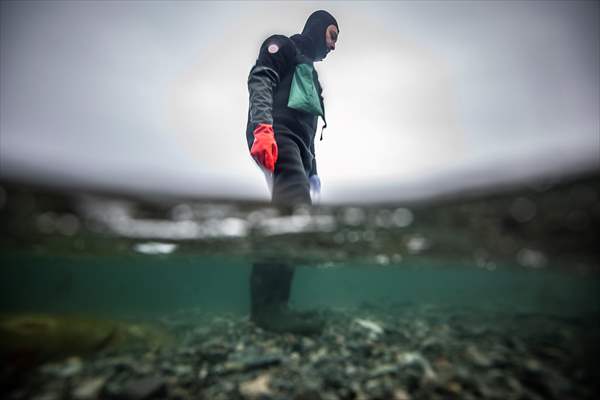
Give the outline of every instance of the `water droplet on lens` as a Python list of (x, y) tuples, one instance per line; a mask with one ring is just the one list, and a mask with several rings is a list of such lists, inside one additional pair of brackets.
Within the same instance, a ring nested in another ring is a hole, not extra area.
[(56, 228), (58, 232), (64, 235), (69, 236), (76, 234), (79, 229), (80, 224), (78, 219), (75, 215), (69, 214), (64, 214), (59, 217), (56, 221)]
[(412, 254), (417, 254), (427, 249), (430, 245), (429, 241), (423, 236), (415, 235), (417, 236), (412, 236), (407, 239), (406, 244), (408, 251)]
[(300, 216), (310, 216), (311, 214), (311, 208), (305, 205), (301, 205), (296, 207), (295, 208), (293, 214), (293, 215)]
[(343, 219), (344, 223), (348, 225), (355, 226), (359, 225), (364, 222), (365, 218), (365, 213), (362, 209), (354, 207), (349, 207), (344, 210)]
[(343, 244), (345, 241), (345, 237), (343, 232), (339, 232), (334, 235), (333, 239), (336, 244)]
[(393, 263), (401, 263), (403, 258), (401, 254), (397, 253), (396, 253), (392, 255), (392, 259), (391, 259)]
[(252, 225), (258, 224), (259, 223), (263, 220), (267, 218), (267, 215), (261, 211), (260, 210), (256, 210), (249, 213), (246, 218), (248, 222)]
[(383, 228), (387, 228), (390, 226), (391, 222), (391, 215), (392, 215), (391, 211), (387, 210), (381, 210), (376, 214), (375, 219), (375, 223), (378, 227)]
[(375, 232), (372, 230), (367, 230), (362, 233), (362, 238), (364, 241), (371, 242), (375, 240)]
[(484, 268), (487, 266), (488, 260), (488, 255), (486, 251), (482, 249), (479, 249), (474, 252), (473, 256), (475, 261), (476, 266), (480, 268)]
[(220, 221), (219, 234), (226, 237), (239, 237), (246, 236), (248, 229), (246, 221), (238, 218), (225, 218), (224, 220)]
[(510, 207), (509, 212), (510, 214), (517, 222), (522, 223), (528, 222), (534, 218), (536, 214), (536, 205), (532, 201), (528, 199), (523, 197), (519, 197), (514, 201)]
[(176, 249), (177, 245), (172, 243), (150, 242), (143, 243), (139, 243), (135, 244), (133, 248), (137, 252), (144, 254), (154, 255), (163, 254), (167, 254), (171, 253)]
[(376, 263), (380, 265), (388, 265), (389, 263), (389, 258), (387, 255), (383, 254), (380, 254), (375, 257), (375, 259)]
[(541, 252), (533, 249), (523, 248), (518, 252), (517, 256), (517, 260), (519, 264), (525, 267), (534, 268), (541, 268), (545, 267), (547, 263), (547, 259), (545, 255)]
[(360, 233), (355, 231), (349, 231), (347, 234), (347, 239), (350, 243), (354, 243), (359, 241), (360, 239)]
[(488, 262), (485, 267), (488, 271), (492, 271), (496, 270), (496, 264), (492, 262)]
[(397, 208), (392, 215), (392, 220), (394, 224), (398, 227), (403, 228), (409, 226), (413, 221), (413, 213), (409, 209), (403, 208)]
[(187, 204), (180, 204), (176, 206), (171, 210), (171, 218), (176, 221), (179, 221), (192, 220), (194, 216), (194, 214), (193, 210), (191, 206)]
[(51, 212), (47, 212), (40, 215), (36, 217), (36, 225), (38, 230), (42, 233), (46, 234), (50, 234), (54, 232), (56, 223), (56, 218), (57, 218), (55, 214)]

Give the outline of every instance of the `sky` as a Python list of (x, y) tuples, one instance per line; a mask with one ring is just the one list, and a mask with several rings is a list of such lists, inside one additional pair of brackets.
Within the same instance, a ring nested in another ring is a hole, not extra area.
[(1, 2), (0, 24), (0, 174), (5, 177), (188, 195), (269, 199), (267, 185), (248, 153), (245, 136), (248, 105), (247, 76), (256, 59), (260, 45), (271, 34), (297, 34), (312, 11), (325, 8), (338, 19), (340, 33), (336, 50), (316, 66), (323, 87), (328, 124), (323, 140), (315, 143), (323, 202), (393, 199), (433, 195), (458, 189), (579, 168), (600, 168), (600, 4), (593, 1), (262, 2), (70, 1)]

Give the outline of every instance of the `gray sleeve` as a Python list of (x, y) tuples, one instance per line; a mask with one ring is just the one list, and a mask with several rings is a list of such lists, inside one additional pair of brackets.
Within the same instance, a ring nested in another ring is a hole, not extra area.
[(282, 35), (273, 35), (266, 39), (261, 46), (256, 63), (250, 72), (248, 79), (249, 101), (250, 101), (249, 114), (249, 121), (251, 126), (255, 126), (260, 123), (273, 124), (273, 119), (272, 112), (274, 91), (280, 81), (280, 78), (289, 73), (294, 64), (296, 51), (295, 46), (290, 39)]
[(267, 66), (259, 65), (255, 65), (250, 72), (248, 79), (248, 84), (250, 108), (250, 123), (255, 124), (264, 123), (273, 125), (272, 109), (273, 97), (274, 88), (278, 85), (280, 79), (278, 74), (274, 69)]

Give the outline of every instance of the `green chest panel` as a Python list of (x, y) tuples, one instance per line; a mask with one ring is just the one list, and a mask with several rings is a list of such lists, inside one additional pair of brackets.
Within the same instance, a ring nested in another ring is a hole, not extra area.
[(319, 96), (313, 77), (313, 66), (305, 63), (301, 63), (296, 65), (291, 85), (288, 101), (288, 107), (323, 117), (324, 115)]

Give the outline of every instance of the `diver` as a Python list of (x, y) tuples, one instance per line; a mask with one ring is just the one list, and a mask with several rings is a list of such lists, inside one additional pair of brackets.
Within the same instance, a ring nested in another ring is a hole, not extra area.
[[(319, 115), (326, 128), (325, 110), (321, 86), (313, 63), (322, 60), (335, 48), (339, 32), (338, 23), (330, 13), (320, 9), (309, 16), (301, 34), (291, 36), (275, 35), (268, 37), (261, 46), (256, 64), (252, 68), (248, 77), (249, 107), (246, 135), (250, 154), (264, 172), (271, 191), (273, 204), (288, 212), (296, 206), (312, 204), (311, 197), (319, 194), (321, 184), (317, 172), (314, 143)], [(268, 330), (309, 334), (321, 332), (323, 325), (322, 321), (306, 313), (290, 310), (288, 305), (295, 268), (285, 262), (257, 262), (253, 264), (250, 281), (251, 307), (251, 319), (258, 325)]]

